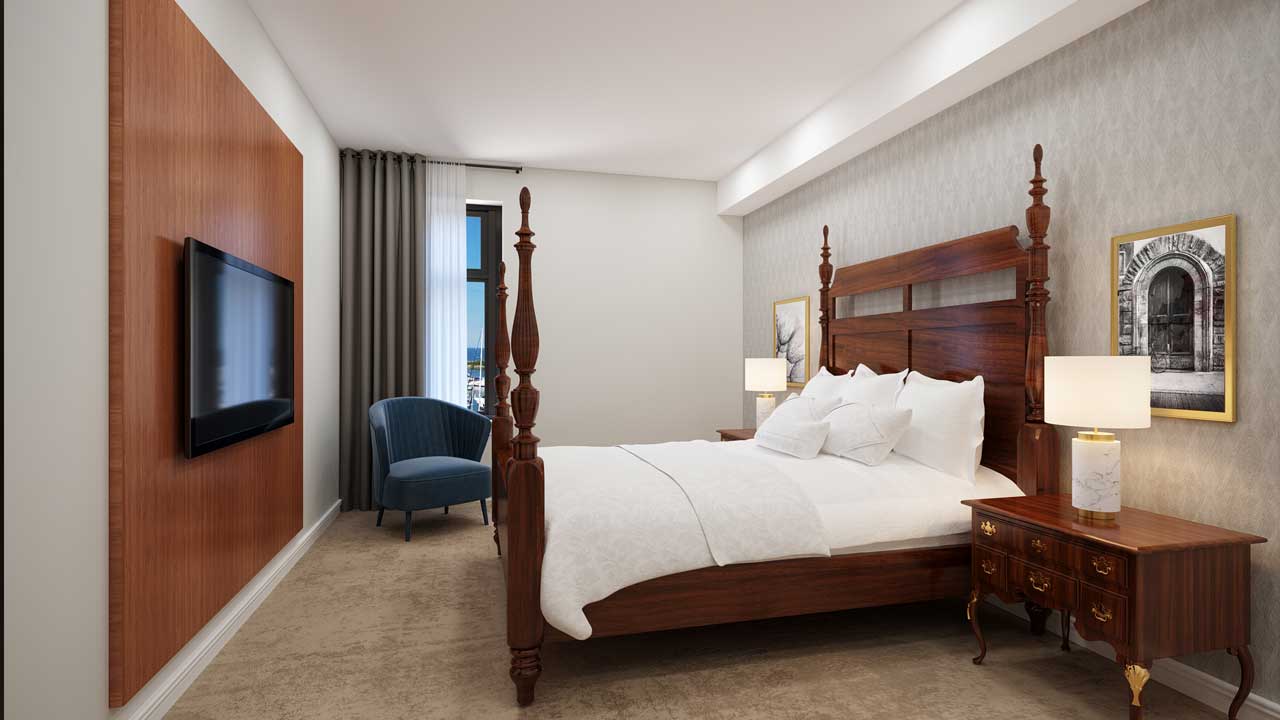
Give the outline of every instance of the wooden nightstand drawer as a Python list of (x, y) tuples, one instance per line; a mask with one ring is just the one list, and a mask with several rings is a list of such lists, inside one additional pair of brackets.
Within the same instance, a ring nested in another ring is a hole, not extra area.
[(1068, 561), (1076, 576), (1088, 582), (1122, 590), (1127, 588), (1127, 564), (1125, 558), (1096, 548), (1080, 545), (1071, 545)]
[(1019, 527), (1010, 527), (1010, 534), (1012, 554), (1017, 557), (1028, 560), (1036, 564), (1064, 568), (1068, 567), (1068, 558), (1071, 548), (1070, 544), (1054, 538), (1046, 534)]
[(1066, 609), (1075, 609), (1076, 581), (1070, 577), (1011, 557), (1008, 562), (1008, 587), (1019, 592), (1025, 598), (1043, 607)]
[(1079, 605), (1076, 617), (1077, 628), (1083, 637), (1090, 640), (1106, 640), (1119, 649), (1127, 648), (1128, 628), (1128, 598), (1094, 587), (1087, 583), (1081, 583), (1079, 587)]
[(978, 514), (974, 513), (974, 535), (978, 542), (983, 544), (1002, 547), (1009, 547), (1011, 540), (1014, 527), (993, 516)]
[(977, 545), (973, 550), (974, 554), (974, 575), (984, 587), (997, 592), (1003, 592), (1006, 587), (1006, 557), (1004, 553)]

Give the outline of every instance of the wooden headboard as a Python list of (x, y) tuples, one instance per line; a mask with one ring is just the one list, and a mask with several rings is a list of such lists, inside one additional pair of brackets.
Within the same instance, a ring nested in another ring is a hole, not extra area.
[[(1051, 210), (1043, 201), (1045, 180), (1041, 175), (1042, 148), (1034, 146), (1035, 175), (1031, 182), (1032, 203), (1026, 214), (1030, 245), (1025, 249), (1018, 243), (1018, 227), (1010, 226), (834, 270), (830, 263), (829, 230), (824, 226), (820, 276), (821, 364), (834, 373), (848, 372), (861, 363), (880, 374), (910, 368), (935, 378), (960, 381), (982, 375), (985, 387), (986, 418), (982, 463), (1014, 479), (1027, 495), (1057, 491), (1057, 438), (1053, 427), (1043, 423), (1043, 364), (1047, 349), (1045, 318), (1048, 246), (1045, 241)], [(1013, 299), (921, 309), (912, 308), (912, 285), (1002, 270), (1014, 268), (1016, 291)], [(894, 288), (902, 288), (902, 311), (836, 318), (836, 299), (847, 296), (851, 315), (854, 296)]]

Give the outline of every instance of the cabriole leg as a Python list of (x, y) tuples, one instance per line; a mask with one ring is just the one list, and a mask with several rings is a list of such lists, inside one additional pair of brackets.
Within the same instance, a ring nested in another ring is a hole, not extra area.
[(1239, 688), (1230, 705), (1228, 713), (1229, 720), (1236, 720), (1238, 712), (1250, 693), (1254, 678), (1254, 670), (1253, 663), (1249, 649), (1247, 645), (1228, 649), (1229, 654), (1236, 656), (1240, 664), (1241, 670), (1241, 679)]
[(979, 624), (976, 610), (979, 599), (979, 593), (976, 589), (972, 591), (966, 607), (966, 614), (976, 638), (978, 642), (979, 649), (979, 653), (976, 657), (972, 658), (972, 662), (976, 665), (981, 664), (985, 657), (987, 650), (985, 640), (982, 634)]

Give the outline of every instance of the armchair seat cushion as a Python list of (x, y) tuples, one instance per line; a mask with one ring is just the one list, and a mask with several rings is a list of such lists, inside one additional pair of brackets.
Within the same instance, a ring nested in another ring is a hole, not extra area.
[(490, 494), (490, 468), (485, 464), (472, 460), (448, 456), (430, 456), (405, 459), (391, 464), (384, 484), (381, 505), (409, 511), (461, 504), (488, 498)]

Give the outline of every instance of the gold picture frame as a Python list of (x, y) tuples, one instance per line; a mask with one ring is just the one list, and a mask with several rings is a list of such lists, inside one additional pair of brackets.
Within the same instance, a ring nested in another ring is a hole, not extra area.
[[(799, 319), (800, 331), (803, 336), (803, 360), (792, 366), (793, 361), (789, 359), (787, 387), (792, 388), (803, 387), (809, 378), (810, 357), (809, 334), (810, 300), (809, 296), (803, 296), (773, 302), (773, 358), (782, 357), (783, 350), (779, 340), (779, 312), (780, 306), (789, 319)], [(793, 371), (801, 369), (802, 377)]]
[[(1110, 354), (1144, 354), (1152, 357), (1152, 416), (1235, 423), (1236, 319), (1236, 217), (1229, 214), (1112, 237), (1111, 249)], [(1222, 283), (1221, 294), (1217, 289), (1219, 279)]]

